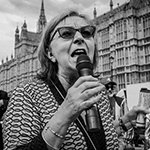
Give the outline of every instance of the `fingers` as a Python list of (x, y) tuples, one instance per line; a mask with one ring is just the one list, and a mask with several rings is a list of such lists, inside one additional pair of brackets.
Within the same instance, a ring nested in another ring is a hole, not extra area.
[(78, 89), (81, 93), (86, 94), (87, 94), (87, 95), (91, 93), (92, 94), (98, 93), (97, 92), (105, 89), (105, 86), (98, 82), (93, 81), (95, 82), (88, 81), (86, 82), (85, 82), (79, 86), (78, 85)]
[(75, 89), (76, 88), (82, 84), (83, 83), (89, 81), (93, 82), (96, 81), (94, 82), (98, 81), (96, 82), (100, 81), (96, 78), (92, 76), (84, 76), (80, 77), (74, 84)]
[(105, 90), (105, 87), (104, 86), (99, 84), (99, 85), (96, 86), (92, 88), (84, 90), (82, 93), (82, 95), (83, 99), (87, 100), (91, 98), (92, 97), (94, 97), (98, 95), (98, 93), (99, 93), (103, 90)]
[(83, 110), (88, 108), (95, 104), (100, 100), (101, 96), (101, 94), (98, 94), (94, 96), (87, 100), (83, 102), (82, 103), (82, 108)]
[(70, 116), (75, 116), (80, 113), (84, 110), (90, 107), (94, 104), (98, 102), (100, 100), (101, 94), (97, 94), (103, 90), (105, 90), (105, 86), (100, 83), (98, 79), (91, 76), (83, 76), (85, 77), (80, 77), (74, 84), (70, 89), (68, 89), (67, 95), (64, 102), (63, 107), (68, 110), (69, 113), (67, 114)]
[(144, 113), (150, 113), (150, 110), (140, 106), (134, 106), (133, 108), (136, 112), (141, 113), (139, 112)]
[(91, 76), (82, 76), (84, 77), (80, 77), (75, 83), (72, 88), (75, 88), (76, 91), (80, 91), (82, 94), (85, 90), (86, 91), (88, 95), (90, 93), (86, 90), (90, 89), (90, 90), (96, 87), (100, 86), (101, 87), (100, 90), (105, 89), (105, 86), (100, 83), (98, 79)]
[(91, 105), (91, 102), (93, 105), (96, 101), (97, 103), (97, 98), (93, 98), (92, 97), (98, 94), (100, 91), (105, 90), (105, 86), (104, 85), (100, 83), (98, 79), (91, 76), (85, 76), (87, 77), (83, 77), (79, 78), (77, 82), (76, 82), (72, 88), (73, 91), (72, 94), (74, 93), (78, 93), (78, 97), (80, 97), (80, 99), (83, 103), (85, 101), (89, 101), (89, 99), (91, 99), (89, 103), (88, 102), (86, 102), (85, 103), (86, 106), (87, 104), (88, 103), (88, 105)]

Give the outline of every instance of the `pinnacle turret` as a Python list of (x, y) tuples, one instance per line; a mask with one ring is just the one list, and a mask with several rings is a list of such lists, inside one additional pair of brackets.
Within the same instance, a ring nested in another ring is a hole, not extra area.
[(25, 19), (24, 21), (23, 28), (26, 29), (27, 29), (27, 24)]
[(15, 31), (15, 43), (16, 45), (19, 41), (19, 32), (18, 25)]
[(110, 0), (110, 9), (112, 12), (113, 8), (113, 2), (114, 1)]
[(94, 18), (95, 20), (97, 15), (96, 7), (94, 7), (94, 12), (93, 10)]
[(44, 1), (42, 0), (41, 6), (40, 15), (39, 17), (37, 27), (38, 25), (37, 30), (37, 32), (42, 32), (44, 28), (45, 27), (47, 22), (46, 19), (44, 7)]
[(28, 33), (27, 28), (27, 24), (25, 19), (24, 22), (22, 26), (21, 35), (20, 39), (23, 40), (23, 39), (27, 39), (27, 31)]

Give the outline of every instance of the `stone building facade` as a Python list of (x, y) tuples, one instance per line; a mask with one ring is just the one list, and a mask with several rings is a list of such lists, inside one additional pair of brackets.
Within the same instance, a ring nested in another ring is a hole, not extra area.
[(150, 82), (150, 0), (131, 0), (127, 2), (120, 6), (119, 5), (115, 8), (113, 8), (113, 2), (114, 1), (110, 0), (110, 11), (105, 13), (101, 16), (97, 16), (96, 9), (94, 9), (94, 20), (97, 27), (97, 36), (98, 62), (99, 62), (96, 71), (102, 77), (106, 76), (110, 76), (113, 80), (117, 82), (118, 86), (118, 90), (126, 87), (126, 85), (131, 84), (139, 83)]
[[(118, 83), (118, 89), (125, 88), (129, 84), (148, 82), (150, 82), (150, 0), (131, 0), (115, 8), (113, 8), (113, 2), (114, 1), (110, 0), (110, 11), (107, 12), (97, 17), (96, 8), (94, 8), (94, 21), (97, 27), (97, 35), (96, 35), (98, 54), (98, 65), (96, 69), (96, 74), (100, 74), (101, 77), (111, 76), (112, 79)], [(14, 88), (20, 83), (25, 81), (31, 78), (35, 75), (40, 66), (37, 57), (37, 49), (41, 35), (43, 29), (47, 23), (44, 8), (44, 4), (42, 0), (41, 7), (40, 15), (38, 21), (38, 25), (36, 33), (28, 31), (26, 21), (24, 21), (23, 25), (20, 33), (18, 27), (16, 28), (15, 35), (15, 51), (14, 56), (11, 56), (11, 59), (6, 58), (6, 62), (2, 61), (2, 63), (0, 66), (0, 89), (4, 90), (11, 93)]]
[(19, 28), (17, 27), (15, 31), (15, 40), (14, 57), (12, 54), (10, 59), (9, 61), (7, 56), (6, 61), (5, 63), (2, 59), (2, 63), (0, 66), (0, 89), (1, 89), (8, 92), (10, 95), (12, 91), (18, 84), (19, 84), (33, 77), (37, 72), (40, 66), (37, 58), (37, 49), (40, 39), (43, 30), (46, 25), (47, 22), (45, 14), (44, 5), (44, 1), (42, 0), (41, 4), (41, 8), (39, 17), (37, 25), (37, 30), (36, 32), (32, 32), (28, 31), (26, 22), (25, 20), (21, 28), (21, 30), (19, 33)]

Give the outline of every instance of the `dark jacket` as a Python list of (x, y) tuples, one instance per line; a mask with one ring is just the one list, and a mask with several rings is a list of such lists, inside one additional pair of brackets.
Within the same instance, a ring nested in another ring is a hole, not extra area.
[(0, 90), (0, 100), (3, 100), (3, 104), (4, 103), (0, 108), (0, 119), (1, 119), (7, 108), (7, 107), (9, 100), (8, 93), (6, 91)]

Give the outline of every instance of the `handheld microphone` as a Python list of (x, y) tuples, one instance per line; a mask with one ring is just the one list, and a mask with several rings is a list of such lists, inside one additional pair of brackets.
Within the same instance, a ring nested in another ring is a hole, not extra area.
[[(85, 117), (87, 126), (87, 130), (90, 132), (94, 132), (100, 130), (101, 126), (100, 128), (100, 118), (98, 109), (96, 104), (94, 104), (94, 105), (87, 109), (86, 110), (86, 115)], [(88, 56), (86, 55), (82, 55), (84, 54), (80, 55), (77, 59), (77, 62), (76, 67), (78, 71), (79, 76), (82, 76), (93, 75), (93, 66)]]

